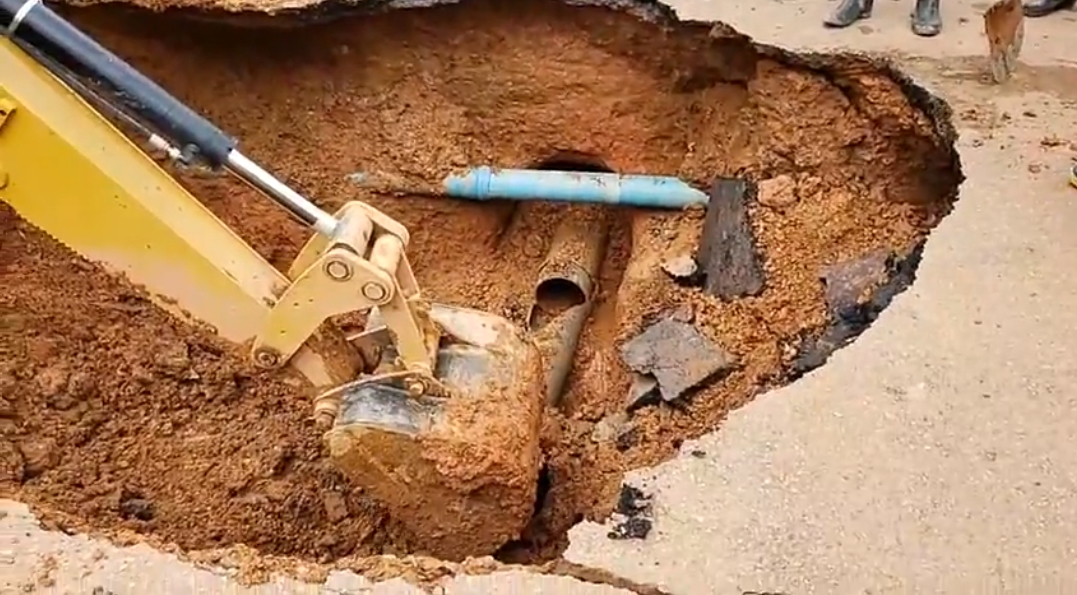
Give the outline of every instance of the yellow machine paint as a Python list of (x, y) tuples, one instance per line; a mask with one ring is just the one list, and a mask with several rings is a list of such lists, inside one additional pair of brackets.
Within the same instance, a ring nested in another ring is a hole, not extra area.
[[(6, 39), (0, 40), (0, 162), (0, 199), (33, 224), (79, 254), (125, 276), (155, 296), (168, 296), (157, 303), (176, 314), (182, 315), (176, 304), (196, 319), (214, 327), (222, 337), (238, 343), (252, 341), (265, 324), (276, 298), (288, 285), (289, 280), (266, 261), (92, 107)], [(357, 370), (347, 348), (330, 337), (319, 337), (324, 353), (316, 353), (308, 346), (296, 354), (292, 364), (320, 388), (354, 380)]]

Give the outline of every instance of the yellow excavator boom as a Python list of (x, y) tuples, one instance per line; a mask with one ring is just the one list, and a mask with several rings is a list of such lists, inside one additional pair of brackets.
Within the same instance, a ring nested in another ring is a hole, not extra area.
[[(5, 38), (0, 41), (0, 197), (24, 218), (74, 251), (119, 273), (146, 289), (162, 307), (179, 316), (192, 317), (215, 328), (221, 336), (239, 344), (253, 341), (264, 327), (277, 297), (288, 287), (289, 280), (232, 231), (136, 145), (77, 94)], [(326, 345), (322, 354), (304, 346), (290, 362), (318, 387), (331, 387), (354, 379), (358, 371), (342, 339), (321, 338)]]

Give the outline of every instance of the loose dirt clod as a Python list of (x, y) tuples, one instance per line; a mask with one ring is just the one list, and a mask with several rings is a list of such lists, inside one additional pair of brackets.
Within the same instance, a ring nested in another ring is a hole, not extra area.
[[(877, 251), (907, 255), (949, 210), (961, 177), (948, 108), (883, 64), (860, 56), (795, 55), (757, 44), (721, 25), (677, 22), (663, 6), (642, 1), (629, 12), (543, 0), (469, 0), (452, 5), (402, 10), (300, 26), (301, 15), (282, 16), (292, 27), (263, 28), (208, 22), (215, 14), (125, 12), (109, 6), (71, 10), (69, 16), (105, 44), (241, 140), (245, 150), (329, 210), (360, 197), (410, 227), (412, 264), (431, 299), (497, 312), (522, 325), (534, 278), (558, 223), (572, 211), (554, 204), (477, 204), (433, 198), (359, 195), (348, 174), (377, 170), (430, 188), (448, 173), (472, 166), (526, 167), (571, 150), (620, 172), (675, 175), (705, 189), (715, 177), (795, 181), (795, 201), (749, 206), (746, 215), (763, 262), (765, 285), (756, 296), (723, 301), (675, 282), (660, 266), (674, 256), (696, 252), (704, 213), (609, 210), (610, 236), (590, 322), (584, 331), (561, 407), (547, 412), (541, 444), (547, 463), (532, 524), (500, 557), (535, 561), (556, 557), (572, 524), (614, 512), (624, 470), (671, 457), (684, 439), (712, 430), (728, 411), (795, 376), (798, 347), (831, 328), (820, 270)], [(311, 395), (290, 375), (258, 372), (239, 349), (166, 315), (137, 290), (77, 257), (6, 210), (0, 208), (0, 456), (16, 450), (24, 463), (0, 467), (0, 495), (26, 500), (52, 525), (171, 542), (188, 551), (248, 546), (262, 555), (297, 557), (311, 564), (335, 561), (383, 579), (418, 563), (355, 557), (421, 551), (423, 536), (408, 533), (328, 464), (319, 432), (306, 424)], [(730, 351), (739, 366), (724, 378), (703, 386), (685, 407), (643, 407), (602, 440), (594, 440), (594, 423), (622, 410), (633, 377), (619, 359), (619, 348), (660, 314), (686, 305), (699, 332)], [(272, 263), (285, 268), (308, 234), (274, 206), (230, 179), (183, 176), (180, 180)], [(460, 535), (461, 555), (473, 545)]]

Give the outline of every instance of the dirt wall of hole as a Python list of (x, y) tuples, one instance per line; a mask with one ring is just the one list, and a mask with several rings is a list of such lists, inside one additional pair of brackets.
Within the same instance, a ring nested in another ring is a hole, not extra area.
[[(721, 25), (670, 21), (645, 22), (623, 12), (537, 0), (508, 3), (473, 0), (456, 5), (340, 19), (298, 28), (238, 28), (171, 13), (147, 14), (100, 6), (66, 13), (109, 47), (240, 139), (243, 149), (329, 209), (355, 197), (367, 200), (409, 226), (418, 278), (432, 298), (497, 312), (520, 322), (554, 226), (584, 208), (544, 204), (472, 204), (438, 198), (361, 196), (346, 175), (374, 170), (426, 185), (469, 165), (527, 166), (569, 150), (591, 155), (618, 172), (676, 175), (705, 188), (716, 175), (789, 180), (793, 200), (780, 208), (755, 207), (751, 217), (766, 262), (767, 288), (759, 297), (725, 303), (672, 283), (657, 266), (664, 258), (693, 249), (700, 233), (701, 212), (659, 213), (625, 209), (604, 211), (612, 229), (595, 312), (583, 338), (561, 411), (550, 411), (543, 435), (550, 485), (536, 520), (512, 551), (512, 558), (531, 560), (557, 554), (572, 523), (610, 513), (624, 469), (658, 462), (674, 453), (683, 439), (714, 429), (726, 412), (785, 380), (794, 342), (825, 326), (820, 267), (880, 249), (906, 253), (948, 212), (961, 179), (947, 107), (882, 64), (859, 56), (793, 55), (758, 45)], [(121, 281), (109, 278), (6, 212), (0, 213), (3, 323), (1, 447), (17, 462), (0, 479), (0, 493), (28, 501), (51, 522), (75, 529), (135, 532), (191, 550), (245, 544), (264, 552), (325, 562), (343, 557), (414, 551), (420, 541), (395, 524), (376, 503), (343, 481), (323, 460), (319, 436), (305, 423), (310, 397), (296, 381), (257, 373), (219, 341), (167, 319)], [(628, 431), (613, 443), (594, 440), (594, 423), (622, 407), (629, 381), (617, 347), (657, 313), (675, 306), (690, 307), (701, 330), (737, 356), (739, 368), (680, 407), (651, 407), (633, 414)], [(271, 262), (285, 268), (307, 234), (268, 202), (226, 178), (183, 174), (182, 182)]]

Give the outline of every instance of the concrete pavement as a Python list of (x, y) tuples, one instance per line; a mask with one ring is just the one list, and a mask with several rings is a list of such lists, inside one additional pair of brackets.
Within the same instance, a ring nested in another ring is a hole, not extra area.
[[(877, 2), (874, 18), (842, 31), (824, 30), (819, 23), (834, 2), (682, 0), (672, 3), (685, 18), (722, 20), (764, 42), (795, 48), (846, 48), (891, 53), (919, 80), (954, 105), (966, 180), (956, 209), (930, 238), (917, 280), (858, 341), (798, 383), (763, 396), (732, 415), (720, 431), (683, 447), (704, 452), (631, 474), (630, 480), (654, 495), (655, 527), (646, 541), (610, 541), (601, 525), (584, 524), (573, 530), (566, 558), (680, 595), (766, 591), (794, 594), (1067, 592), (1077, 581), (1077, 449), (1068, 448), (1077, 431), (1077, 326), (1077, 278), (1068, 275), (1077, 259), (1077, 191), (1066, 186), (1070, 148), (1041, 143), (1045, 137), (1077, 138), (1077, 49), (1069, 41), (1076, 12), (1029, 21), (1021, 72), (1002, 89), (979, 82), (986, 45), (980, 16), (987, 3), (948, 0), (943, 6), (944, 31), (937, 39), (918, 39), (908, 29), (909, 0)], [(19, 593), (26, 584), (44, 593), (370, 593), (386, 595), (420, 592), (398, 580), (374, 584), (349, 573), (335, 573), (324, 586), (283, 579), (253, 588), (239, 587), (225, 572), (198, 569), (145, 547), (125, 548), (37, 529), (23, 506), (5, 502), (0, 520), (0, 594)], [(506, 571), (481, 577), (459, 577), (444, 584), (444, 593), (573, 593), (599, 595), (627, 592), (564, 578)]]

